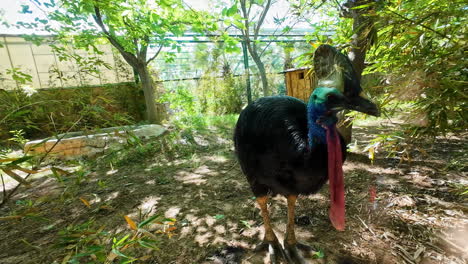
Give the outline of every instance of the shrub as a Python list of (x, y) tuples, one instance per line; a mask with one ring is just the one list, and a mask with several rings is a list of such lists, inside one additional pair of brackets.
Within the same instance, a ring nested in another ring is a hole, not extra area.
[(64, 132), (76, 122), (80, 121), (75, 125), (75, 130), (84, 130), (129, 124), (142, 119), (143, 105), (142, 95), (134, 84), (120, 84), (98, 87), (88, 87), (39, 90), (30, 95), (19, 89), (8, 91), (0, 90), (0, 139), (6, 139), (12, 136), (10, 131), (23, 130), (26, 138), (32, 138), (45, 137)]

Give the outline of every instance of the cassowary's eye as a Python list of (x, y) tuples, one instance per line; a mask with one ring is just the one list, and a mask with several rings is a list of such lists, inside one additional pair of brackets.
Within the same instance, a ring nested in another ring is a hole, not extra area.
[(316, 100), (317, 98), (316, 94), (315, 96), (314, 94), (312, 97), (313, 100)]
[(339, 96), (335, 94), (328, 94), (327, 96), (327, 100), (339, 100), (340, 96)]
[(337, 95), (333, 94), (329, 94), (328, 96), (327, 94), (327, 102), (330, 104), (337, 103), (339, 101), (339, 97)]

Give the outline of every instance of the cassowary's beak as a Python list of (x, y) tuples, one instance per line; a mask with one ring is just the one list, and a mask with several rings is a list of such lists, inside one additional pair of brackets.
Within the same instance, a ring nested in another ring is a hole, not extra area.
[(367, 99), (360, 96), (356, 96), (347, 100), (347, 105), (345, 108), (352, 110), (358, 111), (363, 113), (375, 116), (380, 116), (380, 112), (378, 108), (374, 103)]
[(360, 96), (354, 96), (350, 98), (345, 97), (344, 95), (332, 94), (327, 99), (328, 108), (336, 112), (346, 109), (358, 111), (367, 114), (375, 116), (380, 116), (380, 112), (378, 108), (374, 103), (367, 99)]

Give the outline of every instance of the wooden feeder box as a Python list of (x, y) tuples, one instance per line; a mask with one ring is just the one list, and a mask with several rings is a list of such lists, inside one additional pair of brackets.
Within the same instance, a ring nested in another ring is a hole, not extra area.
[(287, 95), (297, 98), (306, 102), (308, 101), (314, 86), (314, 79), (311, 70), (308, 68), (298, 68), (296, 69), (291, 69), (284, 71), (285, 75), (286, 91)]

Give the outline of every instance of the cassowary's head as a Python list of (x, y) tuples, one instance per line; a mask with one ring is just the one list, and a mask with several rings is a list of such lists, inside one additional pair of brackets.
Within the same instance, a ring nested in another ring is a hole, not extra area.
[(367, 99), (357, 95), (349, 98), (342, 94), (338, 89), (329, 87), (317, 87), (309, 98), (309, 118), (313, 118), (318, 123), (323, 126), (327, 126), (328, 127), (334, 125), (338, 120), (336, 114), (340, 111), (345, 109), (354, 110), (364, 113), (376, 116), (379, 116), (379, 111), (376, 105)]

